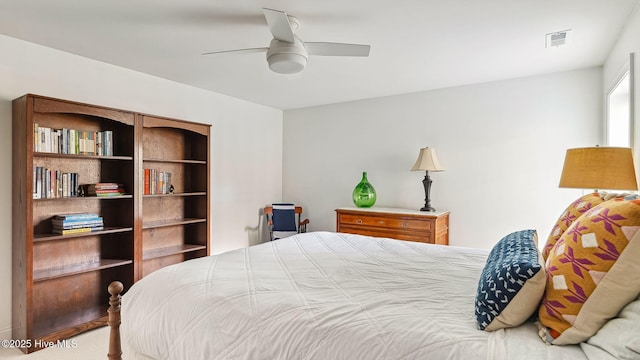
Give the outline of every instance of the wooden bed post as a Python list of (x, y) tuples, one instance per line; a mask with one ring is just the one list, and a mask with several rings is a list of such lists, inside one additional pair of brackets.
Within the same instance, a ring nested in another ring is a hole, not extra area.
[(111, 360), (122, 360), (122, 354), (119, 327), (121, 323), (121, 316), (120, 312), (121, 304), (121, 294), (124, 288), (123, 284), (118, 281), (113, 281), (108, 287), (108, 291), (111, 296), (109, 299), (108, 318), (108, 324), (110, 328), (109, 348), (108, 359)]

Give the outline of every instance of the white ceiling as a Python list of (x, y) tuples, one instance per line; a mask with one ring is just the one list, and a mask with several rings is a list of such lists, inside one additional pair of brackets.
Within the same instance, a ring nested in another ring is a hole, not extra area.
[[(370, 0), (328, 1), (242, 0), (55, 0), (0, 0), (0, 33), (71, 53), (280, 109), (289, 109), (561, 71), (602, 65), (610, 49), (639, 0)], [(263, 6), (284, 11), (302, 21), (297, 33), (305, 41), (323, 41), (371, 44), (369, 58), (311, 57), (305, 71), (294, 75), (282, 75), (269, 71), (264, 53), (201, 56), (203, 52), (242, 48), (268, 46), (271, 37), (261, 10)], [(545, 33), (572, 29), (571, 43), (565, 47), (545, 49)]]

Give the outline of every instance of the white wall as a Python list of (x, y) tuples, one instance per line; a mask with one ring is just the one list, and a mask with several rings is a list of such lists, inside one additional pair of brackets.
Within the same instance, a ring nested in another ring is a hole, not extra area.
[(0, 202), (0, 305), (0, 338), (10, 338), (11, 315), (11, 205), (9, 192), (11, 188), (11, 100), (27, 93), (31, 93), (194, 121), (212, 124), (212, 227), (211, 231), (212, 254), (244, 246), (256, 241), (256, 229), (259, 223), (259, 210), (265, 205), (281, 198), (282, 111), (262, 106), (95, 61), (0, 35), (0, 134), (0, 168), (5, 170), (0, 175), (0, 189), (4, 190), (6, 201)]
[(509, 232), (526, 228), (537, 228), (543, 245), (554, 222), (568, 203), (582, 194), (581, 190), (559, 189), (558, 184), (566, 148), (592, 146), (601, 142), (601, 68), (583, 70), (474, 85), (288, 111), (284, 112), (283, 183), (283, 198), (303, 205), (312, 230), (335, 230), (335, 207), (352, 206), (351, 192), (360, 179), (362, 170), (366, 172), (378, 195), (376, 206), (401, 207), (417, 210), (424, 205), (423, 172), (410, 172), (421, 147), (434, 147), (442, 164), (448, 171), (432, 173), (431, 205), (440, 210), (450, 210), (450, 245), (488, 248)]
[(640, 9), (636, 8), (634, 12), (630, 17), (616, 43), (609, 55), (603, 67), (603, 99), (607, 94), (617, 80), (622, 71), (628, 67), (629, 53), (635, 53), (634, 78), (630, 79), (635, 85), (635, 92), (633, 101), (633, 105), (635, 109), (635, 116), (633, 129), (634, 133), (634, 156), (637, 176), (640, 176), (640, 73)]

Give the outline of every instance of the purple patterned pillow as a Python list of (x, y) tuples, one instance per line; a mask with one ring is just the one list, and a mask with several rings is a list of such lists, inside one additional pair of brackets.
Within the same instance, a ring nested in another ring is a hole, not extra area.
[(571, 203), (563, 212), (552, 229), (542, 253), (543, 258), (546, 260), (551, 250), (555, 244), (574, 221), (580, 217), (585, 212), (604, 201), (598, 193), (594, 192), (583, 196)]
[(545, 293), (538, 313), (540, 320), (543, 339), (553, 344), (563, 345), (580, 343), (592, 336), (611, 318), (617, 315), (622, 308), (637, 297), (640, 293), (640, 200), (628, 200), (616, 199), (607, 201), (590, 209), (572, 223), (552, 248), (546, 262), (547, 277)]

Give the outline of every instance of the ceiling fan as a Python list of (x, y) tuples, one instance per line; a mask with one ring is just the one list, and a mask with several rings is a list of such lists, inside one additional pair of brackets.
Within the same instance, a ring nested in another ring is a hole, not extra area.
[(293, 32), (300, 26), (300, 21), (296, 18), (287, 14), (283, 11), (263, 8), (264, 15), (273, 38), (269, 47), (254, 48), (207, 52), (202, 55), (208, 55), (235, 52), (262, 52), (266, 51), (266, 56), (270, 69), (275, 72), (285, 74), (293, 74), (302, 71), (306, 66), (309, 55), (330, 56), (348, 56), (365, 57), (369, 56), (370, 46), (366, 45), (325, 42), (304, 42)]

